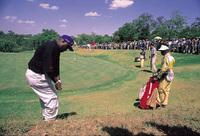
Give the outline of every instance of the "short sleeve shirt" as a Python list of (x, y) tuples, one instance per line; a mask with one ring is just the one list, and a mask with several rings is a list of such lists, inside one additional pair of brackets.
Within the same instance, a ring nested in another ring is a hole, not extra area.
[(155, 47), (151, 49), (151, 56), (153, 53), (154, 56), (152, 57), (156, 57), (157, 56), (157, 52)]
[(56, 41), (51, 41), (44, 44), (37, 49), (34, 55), (30, 61), (29, 61), (28, 65), (29, 69), (30, 69), (36, 73), (42, 74), (49, 73), (53, 72), (55, 77), (59, 75), (59, 69), (60, 51), (58, 45)]

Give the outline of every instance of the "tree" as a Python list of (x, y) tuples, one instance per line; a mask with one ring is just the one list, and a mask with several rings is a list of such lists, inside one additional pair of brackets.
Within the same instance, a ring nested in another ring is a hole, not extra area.
[(113, 40), (116, 42), (131, 41), (133, 41), (135, 36), (136, 28), (135, 24), (133, 23), (125, 23), (123, 26), (118, 29), (118, 31), (116, 31), (113, 35)]
[(144, 13), (140, 15), (136, 21), (136, 26), (138, 34), (139, 32), (138, 37), (140, 39), (149, 39), (150, 34), (155, 28), (156, 21), (154, 20), (153, 19), (153, 15), (148, 13)]
[(194, 37), (200, 37), (200, 17), (197, 17), (194, 23), (191, 24), (191, 33), (193, 36)]
[(179, 34), (178, 37), (185, 38), (191, 37), (192, 33), (191, 32), (191, 27), (190, 26), (186, 26)]
[(119, 31), (115, 31), (113, 35), (113, 42), (120, 42)]
[[(152, 32), (152, 36), (158, 36), (162, 37), (164, 39), (171, 39), (176, 37), (176, 38), (180, 37), (180, 34), (185, 27), (187, 19), (186, 17), (181, 16), (181, 12), (180, 12), (177, 10), (173, 12), (172, 13), (170, 20), (164, 20), (166, 19), (162, 16), (158, 17), (156, 23), (157, 26), (155, 30)], [(154, 37), (150, 37), (152, 38)]]
[(55, 31), (51, 29), (52, 30), (44, 29), (43, 28), (42, 33), (39, 38), (40, 38), (39, 42), (41, 42), (39, 44), (41, 45), (45, 43), (46, 42), (54, 40), (57, 40), (59, 38), (59, 34)]
[(150, 38), (151, 39), (152, 39), (157, 36), (159, 36), (163, 38), (167, 35), (167, 31), (168, 32), (166, 27), (165, 24), (166, 19), (162, 16), (161, 16), (159, 17), (158, 17), (154, 25), (156, 26), (154, 31), (151, 33)]
[(180, 15), (181, 13), (181, 12), (177, 10), (173, 12), (172, 13), (171, 19), (165, 22), (165, 24), (169, 32), (168, 31), (168, 36), (170, 40), (172, 36), (173, 37), (178, 37), (178, 32), (179, 34), (184, 27), (184, 24), (185, 26), (187, 20), (186, 17), (184, 17)]
[(0, 39), (0, 44), (1, 42), (0, 47), (0, 51), (5, 52), (18, 52), (23, 51), (19, 48), (21, 47), (14, 42), (10, 40), (4, 39)]
[(110, 36), (106, 34), (106, 35), (103, 36), (101, 43), (111, 43), (112, 41), (112, 37), (110, 37)]
[(79, 43), (79, 44), (84, 45), (88, 44), (92, 42), (92, 40), (91, 36), (83, 33), (84, 34), (80, 34), (78, 35)]
[(156, 28), (156, 22), (157, 21), (153, 20), (153, 15), (146, 13), (139, 15), (138, 19), (133, 20), (132, 23), (126, 23), (116, 31), (113, 35), (113, 39), (121, 42), (126, 41), (131, 41), (141, 39), (149, 39), (150, 37), (151, 32)]
[(3, 31), (0, 31), (0, 38), (4, 38), (5, 34)]
[(29, 39), (30, 45), (26, 47), (29, 48), (32, 50), (36, 50), (40, 45), (40, 40), (41, 34), (36, 34), (38, 35), (35, 35), (29, 38), (31, 39)]
[[(79, 45), (84, 45), (92, 43), (92, 42), (99, 43), (123, 42), (136, 40), (143, 39), (152, 39), (156, 36), (160, 36), (164, 39), (181, 38), (183, 37), (185, 38), (200, 37), (200, 17), (197, 17), (194, 23), (191, 24), (191, 26), (187, 26), (187, 17), (182, 16), (180, 11), (176, 10), (177, 11), (172, 12), (170, 20), (166, 20), (162, 15), (155, 20), (153, 19), (153, 15), (146, 13), (142, 14), (136, 19), (135, 19), (130, 23), (126, 23), (122, 26), (118, 28), (118, 30), (114, 32), (113, 36), (104, 35), (104, 36), (100, 35), (96, 35), (93, 31), (91, 35), (83, 34), (79, 34), (78, 37), (71, 36), (75, 42)], [(0, 30), (0, 51), (7, 52), (16, 52), (28, 50), (34, 50), (44, 43), (48, 41), (56, 40), (60, 37), (57, 32), (53, 30), (43, 29), (41, 33), (34, 35), (22, 35), (16, 34), (10, 30), (7, 34)]]
[(132, 41), (134, 36), (134, 32), (135, 30), (132, 24), (133, 23), (125, 23), (119, 30), (119, 37), (122, 37), (120, 38), (121, 40), (122, 41)]
[(99, 35), (97, 35), (95, 36), (93, 41), (96, 43), (103, 44), (101, 43), (105, 43), (105, 41), (103, 40), (105, 40), (103, 36)]

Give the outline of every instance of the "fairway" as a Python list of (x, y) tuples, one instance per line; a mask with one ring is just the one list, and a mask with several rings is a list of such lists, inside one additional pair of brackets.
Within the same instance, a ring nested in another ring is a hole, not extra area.
[(82, 89), (87, 88), (95, 87), (101, 85), (106, 84), (112, 81), (120, 79), (126, 76), (128, 70), (122, 66), (116, 63), (102, 59), (98, 57), (93, 57), (83, 56), (71, 54), (64, 53), (66, 54), (62, 54), (61, 65), (61, 79), (63, 79), (63, 87), (67, 90), (71, 90), (73, 91)]
[[(143, 84), (149, 80), (151, 73), (140, 70), (140, 63), (134, 62), (134, 58), (137, 57), (140, 51), (136, 50), (94, 50), (90, 52), (88, 50), (78, 49), (75, 53), (67, 52), (62, 53), (60, 62), (61, 78), (63, 86), (63, 90), (58, 92), (60, 109), (59, 110), (60, 119), (55, 122), (43, 122), (41, 113), (42, 111), (37, 95), (32, 91), (27, 82), (25, 76), (27, 65), (34, 52), (14, 53), (0, 53), (0, 82), (0, 134), (19, 135), (42, 135), (46, 134), (53, 135), (110, 135), (118, 133), (138, 135), (141, 134), (166, 135), (173, 134), (200, 134), (200, 129), (199, 117), (200, 111), (200, 94), (199, 90), (200, 86), (199, 70), (200, 66), (200, 57), (196, 55), (172, 54), (176, 60), (174, 69), (175, 77), (172, 86), (169, 98), (169, 105), (167, 109), (155, 110), (142, 110), (138, 108), (139, 101), (137, 100), (139, 91)], [(162, 56), (159, 53), (156, 62), (156, 67), (159, 68)], [(149, 60), (146, 60), (144, 66), (145, 70), (149, 70)], [(147, 51), (147, 57), (151, 52)]]

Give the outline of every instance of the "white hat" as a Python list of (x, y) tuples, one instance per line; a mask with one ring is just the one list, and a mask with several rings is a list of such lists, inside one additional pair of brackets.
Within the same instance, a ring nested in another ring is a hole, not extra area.
[(170, 48), (166, 47), (168, 46), (162, 45), (161, 45), (160, 49), (157, 50), (162, 51), (164, 51)]

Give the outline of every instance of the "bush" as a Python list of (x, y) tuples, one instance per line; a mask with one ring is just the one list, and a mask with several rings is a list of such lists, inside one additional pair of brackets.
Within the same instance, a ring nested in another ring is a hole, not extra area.
[(0, 51), (5, 52), (19, 52), (23, 50), (19, 47), (19, 45), (12, 41), (10, 41), (6, 39), (0, 39)]

